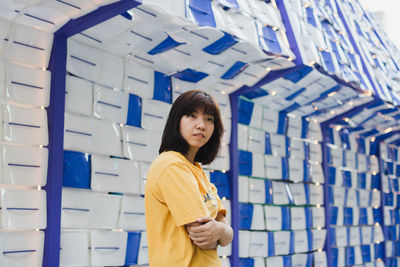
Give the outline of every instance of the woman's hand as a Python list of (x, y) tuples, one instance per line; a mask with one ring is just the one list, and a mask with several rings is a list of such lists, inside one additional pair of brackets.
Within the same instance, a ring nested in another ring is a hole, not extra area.
[(233, 232), (230, 226), (226, 224), (225, 220), (221, 221), (214, 220), (210, 217), (204, 217), (197, 220), (196, 222), (186, 225), (186, 229), (190, 237), (194, 244), (200, 248), (205, 249), (214, 249), (219, 243), (223, 246), (228, 245), (231, 241), (233, 236)]

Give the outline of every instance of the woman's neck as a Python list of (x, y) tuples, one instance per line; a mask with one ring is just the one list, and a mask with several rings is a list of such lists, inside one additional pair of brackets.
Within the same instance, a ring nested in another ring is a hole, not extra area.
[(189, 148), (188, 152), (184, 155), (188, 161), (189, 161), (193, 164), (194, 164), (194, 160), (197, 153), (198, 149), (191, 149)]

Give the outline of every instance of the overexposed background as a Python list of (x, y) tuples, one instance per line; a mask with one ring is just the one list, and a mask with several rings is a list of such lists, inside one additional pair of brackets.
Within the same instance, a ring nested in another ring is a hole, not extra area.
[(400, 49), (400, 32), (399, 28), (400, 22), (400, 0), (358, 0), (364, 8), (365, 11), (373, 14), (374, 18), (382, 27), (394, 44)]

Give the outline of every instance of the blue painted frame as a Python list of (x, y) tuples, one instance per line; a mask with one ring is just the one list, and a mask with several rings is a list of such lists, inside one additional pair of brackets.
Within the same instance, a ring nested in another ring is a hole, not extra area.
[(140, 2), (133, 0), (123, 0), (118, 2), (101, 7), (90, 13), (77, 19), (72, 19), (55, 33), (53, 43), (48, 69), (51, 73), (50, 105), (47, 109), (49, 133), (49, 143), (48, 147), (49, 153), (47, 183), (44, 189), (47, 195), (47, 227), (45, 230), (45, 236), (43, 262), (43, 266), (50, 267), (59, 266), (61, 219), (62, 182), (63, 172), (63, 147), (64, 127), (66, 67), (67, 57), (67, 39), (73, 35), (89, 28), (124, 12), (141, 4)]
[[(71, 20), (54, 34), (53, 48), (48, 69), (52, 72), (50, 104), (47, 110), (48, 114), (49, 134), (49, 159), (48, 182), (44, 189), (47, 193), (47, 223), (48, 227), (45, 231), (45, 242), (43, 262), (43, 266), (58, 266), (59, 261), (61, 210), (61, 202), (63, 155), (64, 116), (65, 102), (65, 79), (67, 55), (67, 39), (72, 36), (117, 15), (122, 13), (141, 4), (140, 2), (132, 0), (124, 0), (102, 7), (78, 19)], [(245, 86), (229, 95), (232, 114), (232, 123), (230, 149), (231, 183), (232, 197), (231, 201), (232, 223), (235, 238), (232, 243), (232, 255), (230, 259), (232, 267), (239, 267), (239, 261), (238, 252), (239, 248), (238, 235), (239, 228), (238, 191), (238, 159), (234, 155), (238, 155), (238, 138), (237, 134), (238, 114), (237, 105), (239, 96), (257, 89), (266, 84), (304, 67), (300, 53), (283, 0), (275, 0), (280, 11), (286, 27), (289, 44), (296, 57), (294, 62), (297, 66), (284, 70), (271, 72), (255, 85), (251, 87)], [(326, 150), (326, 126), (336, 122), (344, 117), (362, 110), (369, 102), (325, 122), (321, 125), (324, 137), (323, 166), (325, 175), (327, 173)], [(335, 0), (340, 17), (344, 24), (350, 39), (357, 53), (360, 54), (357, 46), (336, 0)], [(325, 247), (328, 258), (328, 266), (331, 266), (330, 258), (329, 231), (327, 231), (327, 239)], [(361, 59), (363, 68), (375, 92), (376, 88), (362, 58)], [(324, 202), (329, 204), (327, 183), (324, 183)], [(325, 73), (344, 85), (359, 89), (353, 85), (345, 82), (332, 75)], [(325, 204), (326, 228), (328, 228), (329, 209)]]
[[(379, 100), (375, 99), (362, 105), (356, 107), (346, 112), (328, 120), (320, 124), (323, 138), (322, 144), (323, 154), (323, 158), (322, 162), (325, 178), (328, 171), (328, 156), (327, 141), (329, 134), (328, 129), (331, 125), (336, 123), (346, 117), (357, 113), (361, 111), (366, 107), (375, 102)], [(328, 267), (332, 267), (331, 254), (332, 247), (331, 246), (331, 240), (332, 238), (331, 233), (329, 230), (329, 226), (330, 210), (328, 205), (330, 197), (329, 192), (329, 184), (325, 180), (324, 187), (324, 200), (325, 220), (327, 232), (324, 250), (326, 251)]]

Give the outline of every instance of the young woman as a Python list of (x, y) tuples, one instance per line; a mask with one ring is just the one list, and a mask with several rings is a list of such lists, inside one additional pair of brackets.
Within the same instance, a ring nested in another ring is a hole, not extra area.
[(223, 128), (218, 105), (211, 96), (201, 90), (191, 90), (179, 96), (172, 106), (165, 126), (159, 151), (160, 155), (153, 161), (147, 176), (145, 195), (145, 208), (150, 267), (214, 267), (221, 266), (216, 249), (218, 245), (225, 246), (231, 242), (233, 237), (233, 230), (225, 221), (226, 211), (222, 205), (215, 186), (208, 179), (199, 163), (210, 164), (216, 157), (219, 150)]

